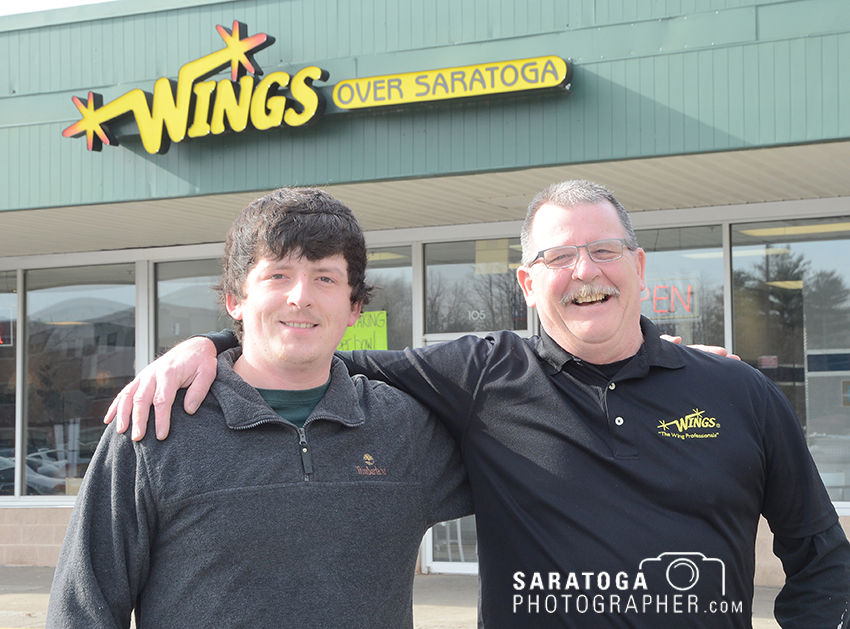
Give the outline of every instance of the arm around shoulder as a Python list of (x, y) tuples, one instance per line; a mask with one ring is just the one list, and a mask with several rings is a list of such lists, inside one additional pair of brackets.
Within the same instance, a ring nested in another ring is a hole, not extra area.
[(350, 373), (364, 374), (367, 378), (385, 382), (407, 393), (431, 410), (442, 422), (448, 426), (456, 438), (462, 431), (468, 419), (478, 385), (490, 361), (494, 344), (492, 340), (473, 336), (466, 336), (459, 339), (425, 347), (400, 351), (368, 351), (360, 350), (348, 353), (336, 353), (345, 363)]
[(205, 337), (193, 337), (179, 344), (145, 368), (123, 389), (112, 403), (104, 419), (104, 423), (111, 423), (114, 419), (118, 433), (126, 431), (132, 420), (134, 440), (140, 440), (145, 436), (151, 407), (154, 409), (156, 434), (159, 439), (166, 439), (170, 428), (171, 409), (178, 389), (188, 387), (184, 401), (184, 408), (188, 414), (193, 414), (204, 399), (216, 375), (218, 346), (211, 340)]

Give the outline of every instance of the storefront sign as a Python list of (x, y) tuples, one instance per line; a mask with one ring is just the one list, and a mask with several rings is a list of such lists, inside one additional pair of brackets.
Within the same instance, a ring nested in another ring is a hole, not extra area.
[(561, 58), (553, 56), (542, 57), (466, 66), (427, 71), (369, 77), (342, 81), (336, 85), (333, 91), (333, 100), (337, 107), (347, 109), (388, 106), (487, 95), (555, 87), (565, 83), (569, 74), (568, 64)]
[[(145, 150), (151, 153), (165, 153), (169, 147), (169, 141), (180, 142), (188, 137), (195, 138), (232, 131), (241, 132), (251, 123), (255, 128), (263, 130), (284, 125), (294, 127), (316, 122), (324, 111), (324, 100), (312, 85), (313, 80), (327, 80), (329, 73), (315, 66), (304, 68), (292, 77), (286, 72), (274, 72), (258, 83), (256, 78), (263, 73), (252, 58), (252, 54), (273, 44), (275, 39), (263, 33), (246, 38), (247, 26), (234, 20), (232, 31), (217, 25), (218, 31), (225, 43), (225, 48), (184, 65), (179, 70), (175, 97), (172, 80), (161, 78), (155, 82), (153, 95), (139, 89), (133, 90), (104, 105), (100, 95), (90, 92), (86, 104), (76, 97), (72, 99), (83, 118), (63, 131), (65, 138), (86, 135), (88, 150), (100, 150), (103, 144), (115, 146), (118, 142), (106, 124), (130, 113), (135, 117)], [(229, 66), (231, 70), (231, 80), (204, 81)], [(289, 90), (278, 95), (279, 90)]]
[[(103, 144), (118, 146), (118, 141), (108, 124), (130, 115), (134, 117), (145, 150), (150, 153), (165, 153), (173, 142), (178, 143), (187, 139), (245, 130), (250, 126), (258, 130), (309, 125), (320, 120), (325, 110), (325, 102), (314, 81), (327, 81), (330, 73), (316, 66), (305, 67), (292, 76), (285, 72), (274, 72), (260, 81), (261, 72), (252, 55), (274, 43), (274, 38), (261, 32), (248, 38), (246, 25), (234, 20), (231, 31), (222, 26), (216, 27), (225, 44), (224, 48), (181, 66), (176, 82), (164, 77), (156, 80), (152, 94), (136, 88), (105, 104), (100, 94), (89, 92), (86, 102), (76, 96), (71, 98), (83, 118), (63, 131), (63, 136), (76, 138), (85, 135), (88, 150), (100, 151)], [(342, 110), (391, 106), (557, 87), (569, 83), (570, 68), (566, 61), (556, 56), (541, 57), (408, 73), (343, 80), (333, 90), (334, 103)], [(231, 71), (230, 79), (206, 80), (229, 66)]]

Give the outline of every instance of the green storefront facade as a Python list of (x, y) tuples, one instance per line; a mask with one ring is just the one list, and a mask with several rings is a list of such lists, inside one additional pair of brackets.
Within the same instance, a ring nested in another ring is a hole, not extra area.
[[(506, 327), (526, 336), (538, 330), (513, 278), (519, 260), (518, 229), (531, 196), (550, 182), (589, 178), (612, 188), (631, 214), (649, 261), (643, 311), (665, 329), (690, 341), (725, 345), (775, 381), (795, 405), (825, 482), (841, 515), (850, 515), (850, 173), (850, 5), (844, 0), (675, 0), (646, 2), (573, 0), (335, 1), (324, 0), (120, 1), (0, 18), (0, 302), (0, 564), (52, 565), (75, 494), (103, 425), (99, 421), (116, 391), (153, 356), (186, 336), (224, 326), (211, 291), (227, 226), (246, 202), (281, 185), (323, 186), (352, 206), (368, 234), (371, 278), (383, 288), (348, 347), (412, 347)], [(425, 569), (465, 572), (476, 566), (474, 529), (465, 521), (436, 526), (422, 547)], [(766, 534), (759, 549), (761, 583), (779, 579)]]

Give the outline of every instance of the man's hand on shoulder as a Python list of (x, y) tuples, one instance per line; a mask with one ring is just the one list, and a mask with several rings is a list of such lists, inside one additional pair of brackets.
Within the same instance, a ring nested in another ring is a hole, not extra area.
[[(730, 353), (723, 347), (719, 346), (696, 344), (692, 344), (687, 347), (731, 358), (737, 360), (741, 360), (738, 355)], [(665, 340), (677, 344), (681, 344), (683, 338), (679, 336), (672, 336), (661, 333), (660, 337)]]
[(193, 337), (179, 344), (142, 370), (133, 381), (126, 385), (111, 404), (104, 419), (104, 423), (115, 421), (117, 432), (122, 433), (126, 431), (132, 419), (132, 439), (139, 441), (145, 436), (151, 405), (155, 412), (155, 430), (158, 439), (165, 439), (169, 433), (171, 409), (178, 389), (188, 387), (184, 400), (184, 410), (192, 415), (198, 408), (207, 394), (216, 375), (217, 366), (215, 345), (206, 337)]

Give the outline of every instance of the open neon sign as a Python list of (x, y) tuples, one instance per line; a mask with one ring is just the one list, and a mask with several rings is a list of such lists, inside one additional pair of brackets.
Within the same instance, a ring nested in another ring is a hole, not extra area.
[(644, 314), (655, 320), (664, 319), (688, 319), (699, 318), (697, 290), (698, 282), (695, 278), (665, 278), (667, 279), (646, 280), (647, 287), (641, 295), (641, 300), (643, 304)]

